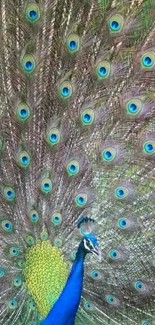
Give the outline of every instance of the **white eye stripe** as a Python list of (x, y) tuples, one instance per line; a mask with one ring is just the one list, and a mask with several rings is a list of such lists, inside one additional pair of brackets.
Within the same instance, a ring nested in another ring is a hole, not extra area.
[(88, 250), (94, 249), (94, 248), (93, 244), (89, 241), (89, 244), (90, 246), (87, 245), (87, 242), (85, 238), (84, 240), (84, 247)]

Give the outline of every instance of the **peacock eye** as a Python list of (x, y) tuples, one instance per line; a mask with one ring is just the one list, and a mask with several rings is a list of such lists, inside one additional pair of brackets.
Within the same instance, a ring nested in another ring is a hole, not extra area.
[(141, 64), (143, 68), (147, 69), (151, 69), (155, 64), (155, 53), (152, 51), (147, 51), (149, 52), (145, 52), (142, 57), (141, 60)]
[(102, 80), (109, 77), (111, 71), (111, 67), (109, 62), (105, 60), (103, 61), (102, 61), (98, 64), (96, 69), (97, 77), (101, 80)]
[(93, 109), (89, 108), (87, 109), (85, 109), (81, 114), (81, 121), (84, 126), (88, 126), (92, 124), (94, 121), (95, 115)]
[(146, 141), (143, 145), (143, 151), (147, 154), (151, 155), (152, 154), (155, 152), (155, 141)]
[(65, 81), (60, 85), (59, 92), (62, 98), (66, 99), (70, 97), (72, 94), (72, 86), (70, 82), (66, 81)]
[(39, 21), (40, 17), (40, 10), (39, 6), (35, 3), (31, 4), (33, 3), (29, 3), (26, 8), (25, 11), (25, 17), (28, 22), (32, 24), (33, 24)]
[(116, 15), (111, 16), (109, 20), (109, 29), (111, 33), (116, 34), (114, 33), (119, 33), (122, 29), (124, 24), (124, 20), (122, 16), (118, 14), (114, 14)]
[(0, 278), (4, 276), (5, 274), (5, 270), (2, 268), (0, 268)]
[(74, 53), (78, 51), (79, 49), (80, 44), (80, 40), (78, 36), (75, 34), (71, 34), (68, 38), (66, 43), (68, 51), (71, 53)]
[(13, 309), (12, 310), (17, 308), (17, 301), (15, 299), (11, 299), (8, 303), (8, 304), (9, 309)]
[(25, 71), (27, 75), (29, 75), (34, 71), (36, 64), (36, 63), (35, 59), (33, 55), (26, 55), (22, 58), (21, 63), (21, 65), (24, 71), (24, 73)]

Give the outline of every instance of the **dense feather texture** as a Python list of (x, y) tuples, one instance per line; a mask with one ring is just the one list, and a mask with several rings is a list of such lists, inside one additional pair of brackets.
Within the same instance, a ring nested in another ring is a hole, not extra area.
[[(155, 292), (154, 211), (155, 114), (154, 93), (155, 71), (155, 5), (154, 0), (52, 0), (6, 0), (0, 0), (0, 20), (1, 24), (0, 37), (1, 44), (0, 81), (1, 85), (0, 110), (0, 252), (0, 324), (4, 325), (39, 324), (40, 316), (45, 316), (58, 297), (65, 283), (68, 272), (73, 261), (82, 235), (91, 230), (87, 226), (75, 231), (75, 226), (80, 217), (87, 216), (96, 220), (98, 225), (97, 232), (102, 250), (103, 258), (102, 262), (97, 262), (91, 257), (86, 258), (84, 285), (80, 308), (77, 314), (76, 325), (118, 324), (122, 325), (139, 324), (143, 325), (155, 323), (155, 313), (154, 300)], [(32, 279), (29, 278), (30, 263), (33, 259), (33, 246), (35, 253), (40, 246), (40, 253), (36, 257), (36, 267), (32, 265)], [(43, 260), (44, 253), (49, 246), (49, 256)], [(49, 283), (55, 283), (55, 288), (51, 294)], [(48, 282), (44, 286), (40, 285), (46, 278)], [(54, 246), (48, 242), (47, 237)], [(55, 275), (59, 273), (60, 279)], [(49, 260), (51, 267), (49, 271)]]

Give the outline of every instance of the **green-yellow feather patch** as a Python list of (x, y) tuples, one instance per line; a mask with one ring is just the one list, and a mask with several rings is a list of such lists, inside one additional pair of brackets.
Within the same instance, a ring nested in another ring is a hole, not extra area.
[(28, 288), (31, 294), (37, 305), (39, 311), (42, 317), (46, 316), (55, 302), (58, 298), (66, 282), (68, 273), (67, 269), (67, 265), (64, 261), (61, 255), (62, 252), (59, 248), (52, 246), (50, 240), (44, 241), (38, 241), (38, 243), (30, 248), (27, 252), (25, 258), (25, 266), (23, 272), (25, 281)]

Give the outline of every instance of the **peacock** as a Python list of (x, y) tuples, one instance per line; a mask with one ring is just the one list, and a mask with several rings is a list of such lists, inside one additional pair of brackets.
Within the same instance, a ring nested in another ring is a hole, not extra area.
[(0, 325), (155, 325), (155, 248), (154, 244), (155, 216), (155, 30), (155, 0), (1, 0), (0, 5), (0, 196)]

